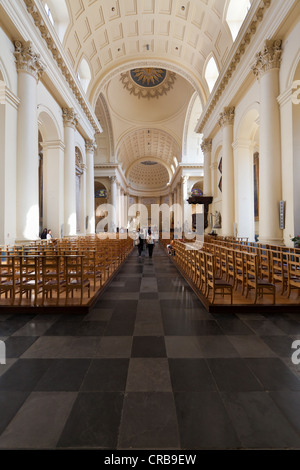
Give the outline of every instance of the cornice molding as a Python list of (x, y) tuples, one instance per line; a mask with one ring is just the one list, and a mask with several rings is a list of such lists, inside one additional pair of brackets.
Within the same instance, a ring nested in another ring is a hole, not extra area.
[(41, 145), (43, 149), (50, 150), (60, 150), (64, 151), (65, 147), (64, 142), (60, 140), (57, 140), (53, 141), (41, 142)]
[(232, 57), (223, 73), (219, 78), (216, 84), (216, 87), (213, 92), (209, 97), (208, 101), (196, 127), (195, 132), (200, 133), (203, 131), (205, 125), (217, 104), (225, 89), (229, 81), (237, 67), (250, 43), (252, 38), (255, 34), (259, 24), (263, 19), (264, 14), (271, 4), (271, 0), (262, 0), (254, 14), (247, 28), (232, 54)]
[(78, 102), (86, 115), (91, 125), (96, 133), (100, 133), (102, 130), (100, 125), (83, 93), (76, 82), (76, 79), (73, 78), (73, 74), (67, 63), (65, 61), (63, 57), (64, 52), (59, 44), (54, 39), (41, 13), (39, 8), (36, 4), (35, 0), (24, 0), (28, 13), (31, 15), (36, 26), (39, 30), (42, 37), (46, 43), (48, 48), (51, 52), (53, 57), (66, 80)]

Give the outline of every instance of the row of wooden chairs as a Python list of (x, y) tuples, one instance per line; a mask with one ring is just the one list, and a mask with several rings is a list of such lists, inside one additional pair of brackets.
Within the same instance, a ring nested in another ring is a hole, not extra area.
[(73, 299), (75, 291), (79, 292), (80, 302), (85, 298), (90, 298), (91, 288), (95, 291), (103, 285), (128, 255), (132, 249), (131, 240), (112, 239), (104, 240), (92, 236), (74, 238), (66, 240), (56, 240), (50, 243), (36, 242), (21, 246), (7, 246), (1, 248), (0, 267), (0, 298), (10, 299), (12, 303), (22, 300), (23, 296), (27, 298), (34, 297), (34, 304), (39, 300), (43, 305), (46, 298), (54, 298), (58, 301), (62, 297), (68, 299), (70, 294)]
[[(271, 294), (273, 304), (276, 299), (276, 282), (282, 282), (282, 292), (287, 289), (289, 298), (292, 289), (300, 289), (300, 253), (295, 253), (292, 248), (289, 252), (267, 250), (263, 248), (258, 248), (252, 252), (235, 249), (205, 242), (200, 250), (194, 249), (193, 244), (186, 244), (176, 240), (174, 244), (175, 256), (175, 261), (178, 265), (204, 295), (208, 297), (210, 289), (212, 292), (212, 303), (215, 299), (215, 295), (219, 292), (223, 295), (227, 293), (232, 297), (232, 289), (236, 289), (241, 286), (242, 295), (248, 296), (250, 291), (254, 290), (254, 304), (259, 296)], [(269, 267), (271, 258), (273, 263), (272, 268)]]

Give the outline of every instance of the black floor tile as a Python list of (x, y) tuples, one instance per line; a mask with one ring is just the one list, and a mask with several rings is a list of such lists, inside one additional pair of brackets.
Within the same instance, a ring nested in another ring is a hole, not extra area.
[(89, 367), (91, 360), (89, 359), (54, 359), (50, 367), (38, 382), (35, 388), (35, 391), (78, 391), (82, 383), (84, 377)]
[(220, 391), (258, 391), (262, 390), (262, 386), (247, 366), (244, 360), (239, 358), (209, 358), (207, 362), (213, 376)]
[(126, 382), (129, 364), (129, 359), (94, 359), (91, 364), (80, 389), (83, 391), (100, 391), (111, 392), (124, 391), (126, 386)]
[(224, 392), (222, 395), (225, 405), (243, 447), (247, 448), (266, 449), (300, 448), (300, 437), (279, 410), (266, 392), (254, 392), (234, 393)]
[(245, 360), (248, 366), (254, 374), (262, 384), (266, 390), (274, 391), (281, 390), (293, 390), (295, 391), (300, 390), (300, 379), (290, 371), (290, 369), (278, 358), (253, 358)]
[(166, 351), (164, 337), (162, 336), (134, 336), (133, 339), (132, 350), (131, 357), (166, 357)]
[(6, 391), (1, 391), (0, 394), (0, 435), (12, 419), (29, 395), (30, 392)]
[(140, 300), (154, 300), (159, 298), (159, 297), (157, 292), (140, 292), (139, 297)]
[(245, 320), (245, 322), (256, 334), (262, 336), (271, 335), (284, 335), (284, 332), (279, 328), (270, 320), (264, 319), (266, 320), (255, 320), (247, 319), (249, 320)]
[(254, 334), (252, 330), (246, 326), (246, 324), (242, 321), (236, 318), (235, 319), (219, 318), (217, 322), (223, 331), (226, 335), (252, 335)]
[(78, 328), (79, 322), (70, 321), (64, 320), (60, 320), (56, 322), (44, 333), (44, 336), (75, 336)]
[(175, 400), (179, 427), (181, 446), (182, 449), (233, 449), (240, 447), (240, 443), (222, 402), (218, 392), (175, 392)]
[(179, 440), (175, 408), (173, 394), (166, 392), (154, 392), (127, 393), (124, 402), (118, 449), (174, 449), (179, 448)]
[(170, 336), (187, 336), (218, 335), (222, 335), (222, 331), (215, 320), (183, 320), (179, 321), (175, 319), (173, 320), (167, 319), (163, 317), (163, 322), (165, 335)]
[(207, 365), (205, 359), (169, 359), (169, 364), (172, 386), (174, 391), (206, 391), (204, 392), (212, 391), (216, 391), (215, 383)]
[(297, 321), (286, 317), (286, 318), (277, 317), (276, 319), (273, 319), (273, 323), (285, 333), (287, 334), (296, 335), (300, 335), (300, 323)]
[(29, 320), (24, 315), (24, 319), (20, 318), (15, 319), (14, 316), (12, 318), (0, 322), (0, 337), (10, 336), (27, 323)]
[(291, 347), (293, 342), (293, 339), (288, 336), (284, 335), (282, 336), (260, 336), (263, 340), (278, 356), (283, 357), (291, 357), (293, 351)]
[(60, 448), (71, 448), (75, 447), (82, 448), (92, 448), (115, 449), (117, 445), (118, 433), (121, 417), (123, 401), (123, 393), (113, 392), (109, 393), (105, 392), (94, 392), (88, 393), (84, 392), (80, 392), (76, 400), (57, 445)]
[(36, 341), (37, 337), (33, 336), (11, 336), (5, 341), (6, 349), (6, 357), (9, 358), (18, 358)]
[(52, 364), (53, 360), (49, 359), (19, 359), (16, 363), (11, 366), (0, 378), (0, 390), (5, 391), (32, 391), (36, 385), (43, 375)]
[(289, 422), (298, 433), (300, 436), (300, 392), (288, 391), (280, 391), (278, 392), (270, 392), (269, 394), (278, 407)]

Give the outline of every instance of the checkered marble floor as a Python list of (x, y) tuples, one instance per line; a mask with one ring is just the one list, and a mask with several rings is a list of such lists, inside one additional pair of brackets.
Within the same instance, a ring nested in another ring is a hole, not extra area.
[(139, 449), (265, 449), (300, 448), (300, 366), (292, 363), (292, 342), (300, 337), (300, 314), (244, 314), (211, 314), (205, 311), (198, 299), (160, 246), (155, 246), (152, 260), (145, 256), (139, 258), (136, 251), (129, 258), (89, 315), (74, 315), (69, 310), (64, 316), (42, 311), (36, 315), (11, 315), (2, 311), (0, 315), (0, 339), (6, 342), (7, 364), (0, 366), (0, 449), (52, 449), (56, 448)]

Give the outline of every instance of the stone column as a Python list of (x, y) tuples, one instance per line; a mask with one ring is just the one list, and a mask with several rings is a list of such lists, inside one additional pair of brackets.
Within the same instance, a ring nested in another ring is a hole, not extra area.
[(211, 174), (210, 169), (211, 157), (212, 143), (212, 139), (204, 139), (201, 145), (201, 149), (203, 153), (204, 157), (204, 173), (203, 190), (203, 194), (206, 196), (211, 196)]
[(95, 213), (94, 200), (95, 202), (94, 195), (95, 191), (94, 190), (94, 152), (97, 147), (94, 140), (85, 140), (86, 154), (86, 214), (88, 218), (88, 224), (86, 232), (87, 234), (91, 234), (95, 233)]
[(222, 147), (223, 152), (222, 167), (222, 234), (225, 236), (233, 236), (234, 232), (234, 176), (233, 153), (233, 127), (235, 108), (233, 107), (225, 107), (224, 112), (220, 114), (219, 124), (223, 132), (223, 143)]
[(30, 240), (39, 238), (39, 196), (38, 173), (38, 135), (37, 112), (37, 84), (45, 68), (44, 64), (40, 61), (40, 56), (33, 51), (31, 42), (16, 41), (14, 54), (16, 59), (16, 65), (18, 73), (18, 94), (20, 101), (18, 112), (18, 133), (17, 156), (17, 239), (22, 240)]
[(65, 153), (64, 158), (65, 191), (64, 192), (65, 196), (64, 207), (65, 212), (64, 219), (64, 235), (69, 236), (76, 235), (77, 231), (76, 228), (76, 198), (75, 151), (75, 130), (77, 122), (77, 118), (73, 108), (63, 108), (62, 112), (64, 127)]
[(117, 202), (117, 180), (116, 176), (112, 176), (110, 177), (111, 185), (111, 204), (115, 209), (112, 213), (111, 222), (111, 227), (109, 227), (109, 231), (115, 232), (116, 231), (117, 223), (116, 216), (117, 218), (117, 210), (116, 212)]
[(279, 202), (282, 196), (281, 175), (281, 149), (280, 126), (280, 112), (277, 98), (279, 95), (279, 71), (282, 51), (281, 46), (281, 40), (267, 40), (264, 45), (264, 49), (256, 55), (256, 59), (255, 63), (252, 67), (253, 72), (259, 80), (260, 84), (260, 132), (259, 165), (259, 242), (264, 243), (281, 244), (283, 236), (279, 224)]
[(62, 227), (64, 223), (64, 151), (65, 147), (63, 142), (58, 140), (59, 141), (53, 141), (43, 142), (43, 157), (44, 173), (43, 183), (44, 217), (44, 224), (47, 228), (52, 230), (52, 233), (55, 238), (61, 237), (62, 231)]
[(14, 244), (16, 240), (17, 204), (17, 196), (16, 198), (17, 184), (16, 166), (17, 158), (17, 134), (18, 108), (20, 101), (9, 89), (4, 82), (0, 80), (0, 244)]

